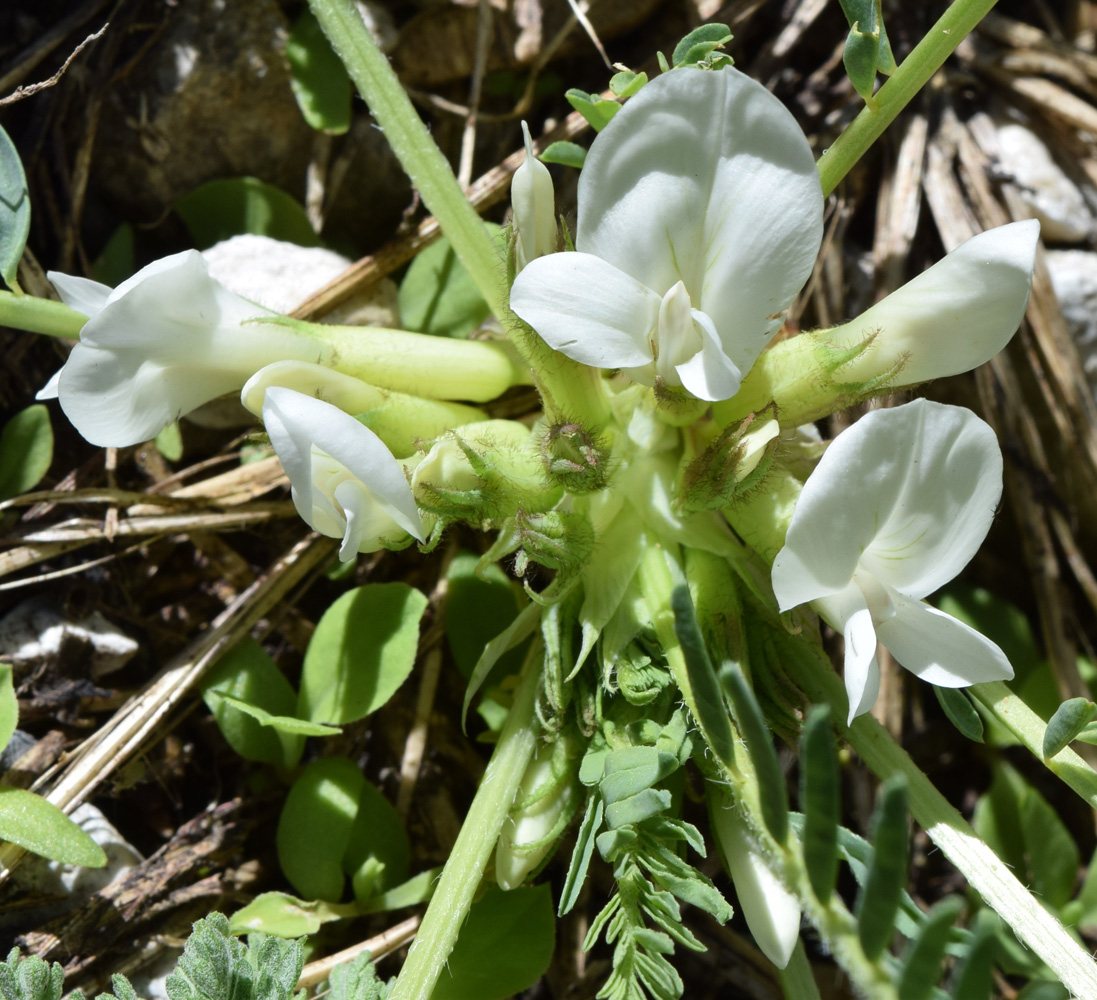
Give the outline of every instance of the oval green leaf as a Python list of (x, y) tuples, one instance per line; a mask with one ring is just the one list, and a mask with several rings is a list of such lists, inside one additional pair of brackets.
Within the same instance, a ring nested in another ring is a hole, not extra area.
[(176, 202), (175, 209), (186, 225), (197, 247), (205, 249), (232, 236), (243, 234), (257, 234), (304, 246), (318, 246), (319, 240), (302, 205), (287, 193), (254, 177), (239, 177), (211, 181), (202, 185)]
[(546, 884), (531, 888), (520, 888), (505, 892), (499, 889), (491, 889), (473, 905), (443, 972), (431, 996), (431, 1000), (503, 1000), (532, 986), (549, 967), (555, 944), (555, 928), (550, 887)]
[(419, 624), (428, 602), (421, 592), (403, 583), (366, 584), (339, 597), (323, 615), (310, 642), (305, 658), (298, 701), (298, 717), (336, 725), (352, 722), (369, 715), (387, 702), (406, 679), (414, 666), (419, 638)]
[(259, 932), (285, 938), (293, 938), (316, 933), (324, 923), (358, 915), (358, 910), (353, 904), (345, 905), (328, 904), (322, 901), (305, 901), (282, 892), (265, 892), (230, 917), (229, 926), (231, 933), (238, 935)]
[(316, 760), (306, 767), (290, 789), (279, 820), (276, 841), (279, 859), (283, 872), (296, 891), (306, 898), (338, 902), (343, 892), (345, 880), (342, 860), (347, 850), (365, 780), (358, 768), (349, 759), (332, 757)]
[(352, 95), (351, 82), (342, 62), (333, 50), (314, 15), (307, 8), (295, 23), (288, 37), (285, 51), (291, 74), (291, 85), (299, 107), (308, 124), (314, 129), (332, 134), (344, 134), (350, 127)]
[(106, 865), (106, 856), (102, 849), (75, 823), (58, 808), (38, 795), (21, 789), (0, 786), (0, 840), (9, 841), (45, 858), (63, 863), (97, 868)]
[(399, 885), (407, 879), (410, 859), (410, 845), (400, 817), (388, 800), (369, 782), (362, 786), (357, 813), (343, 862), (344, 869), (351, 878), (355, 897), (360, 903)]
[(1097, 715), (1097, 705), (1082, 697), (1075, 697), (1062, 703), (1047, 724), (1043, 738), (1042, 753), (1045, 758), (1053, 757), (1075, 739)]
[(24, 171), (18, 152), (6, 131), (0, 126), (0, 275), (9, 288), (16, 290), (18, 265), (23, 253), (29, 232), (30, 218), (30, 200)]
[(934, 687), (934, 692), (938, 701), (947, 717), (957, 730), (967, 738), (975, 742), (983, 742), (984, 727), (982, 719), (968, 697), (961, 689)]
[(10, 741), (18, 723), (18, 703), (14, 690), (12, 675), (12, 668), (10, 664), (0, 663), (0, 752), (4, 749)]
[(0, 501), (19, 495), (35, 487), (46, 474), (52, 461), (54, 440), (47, 406), (39, 403), (30, 406), (14, 415), (4, 427), (0, 437)]

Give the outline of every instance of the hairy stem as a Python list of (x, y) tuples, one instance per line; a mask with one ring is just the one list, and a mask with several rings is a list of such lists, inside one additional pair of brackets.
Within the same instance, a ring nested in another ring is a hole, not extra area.
[(818, 165), (824, 196), (833, 192), (843, 178), (940, 67), (962, 41), (992, 8), (997, 0), (955, 0), (937, 22), (875, 94), (875, 108), (865, 107), (820, 159)]

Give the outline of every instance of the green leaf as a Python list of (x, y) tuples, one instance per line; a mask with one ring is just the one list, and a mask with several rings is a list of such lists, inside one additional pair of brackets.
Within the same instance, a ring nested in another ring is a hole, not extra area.
[(323, 924), (359, 915), (359, 909), (356, 904), (332, 904), (322, 901), (305, 901), (282, 892), (268, 892), (260, 895), (230, 918), (230, 930), (236, 934), (259, 932), (289, 938), (315, 934)]
[(580, 169), (584, 166), (587, 153), (585, 148), (575, 143), (567, 141), (557, 141), (550, 144), (541, 154), (539, 158), (543, 163), (551, 163)]
[(430, 900), (442, 870), (438, 867), (419, 873), (400, 885), (381, 894), (360, 905), (361, 913), (383, 912), (419, 905)]
[(873, 862), (856, 907), (859, 937), (867, 957), (874, 962), (887, 946), (894, 932), (896, 915), (908, 874), (908, 837), (905, 780), (890, 779), (882, 788), (881, 797), (874, 816)]
[[(470, 677), (488, 643), (510, 625), (518, 615), (519, 609), (515, 588), (502, 570), (493, 564), (479, 572), (479, 556), (462, 551), (451, 561), (447, 576), (445, 631), (450, 651), (458, 668), (466, 679)], [(523, 649), (513, 649), (499, 659), (506, 673), (520, 669), (524, 654)]]
[(568, 913), (577, 903), (588, 872), (595, 845), (595, 836), (602, 823), (604, 812), (603, 802), (599, 795), (589, 795), (585, 813), (578, 832), (569, 867), (561, 894), (557, 914), (562, 917)]
[(293, 887), (306, 898), (337, 902), (343, 893), (344, 883), (343, 857), (348, 848), (365, 780), (358, 768), (349, 759), (332, 757), (316, 760), (307, 766), (292, 786), (284, 804), (278, 825), (276, 839), (279, 860), (284, 874)]
[(473, 905), (443, 972), (431, 996), (431, 1000), (503, 1000), (532, 986), (549, 967), (555, 944), (555, 928), (550, 887), (546, 884), (535, 887), (510, 890), (491, 889)]
[(612, 830), (625, 826), (634, 826), (669, 809), (672, 802), (671, 792), (665, 789), (648, 788), (636, 794), (608, 805), (605, 810), (605, 819), (608, 827)]
[(866, 102), (872, 100), (877, 71), (879, 52), (879, 32), (873, 25), (866, 28), (858, 21), (852, 27), (847, 37), (843, 52), (843, 63), (853, 87)]
[(304, 747), (302, 735), (280, 733), (277, 729), (264, 726), (254, 712), (243, 709), (242, 703), (275, 717), (293, 716), (297, 695), (278, 667), (258, 643), (246, 637), (228, 650), (205, 679), (202, 694), (224, 737), (235, 752), (245, 759), (291, 767), (299, 760)]
[(996, 937), (992, 924), (985, 921), (977, 924), (973, 932), (972, 939), (965, 955), (959, 959), (958, 966), (950, 984), (950, 996), (967, 1000), (989, 1000), (994, 987), (993, 970)]
[(708, 653), (697, 619), (688, 585), (681, 581), (672, 588), (671, 599), (675, 633), (680, 645), (699, 718), (706, 739), (718, 759), (730, 768), (735, 766), (734, 738), (728, 713), (714, 667)]
[(0, 786), (0, 839), (16, 844), (36, 854), (58, 862), (96, 868), (104, 866), (107, 859), (102, 849), (75, 823), (58, 808), (38, 795), (21, 789)]
[(169, 461), (175, 462), (181, 460), (183, 453), (183, 443), (179, 423), (175, 421), (167, 425), (155, 436), (154, 443), (161, 454)]
[(62, 966), (57, 961), (50, 965), (37, 956), (20, 957), (19, 948), (13, 948), (7, 956), (6, 962), (0, 962), (0, 996), (5, 1000), (60, 1000), (63, 992), (64, 974)]
[(355, 898), (363, 902), (406, 881), (410, 858), (410, 845), (402, 822), (394, 807), (374, 786), (367, 782), (361, 788), (357, 812), (343, 861), (344, 869), (351, 878)]
[(295, 23), (288, 37), (285, 50), (291, 76), (291, 85), (300, 110), (310, 126), (318, 131), (341, 135), (349, 130), (351, 117), (352, 97), (351, 82), (342, 62), (333, 50), (314, 15), (307, 8)]
[(934, 692), (938, 701), (949, 720), (962, 735), (975, 742), (983, 742), (984, 725), (982, 719), (966, 694), (959, 689), (934, 686)]
[(573, 88), (565, 92), (565, 97), (574, 109), (582, 115), (596, 132), (600, 132), (620, 109), (621, 105), (613, 100), (606, 100), (595, 94), (589, 94), (581, 90)]
[(963, 905), (962, 900), (954, 897), (943, 900), (930, 911), (920, 934), (903, 955), (903, 966), (898, 989), (899, 1000), (930, 1000), (941, 973), (941, 964), (953, 925)]
[(11, 664), (0, 663), (0, 752), (4, 749), (10, 741), (18, 723), (18, 701), (14, 690)]
[(1024, 987), (1017, 995), (1017, 1000), (1069, 1000), (1071, 994), (1061, 983), (1048, 980), (1033, 980)]
[(722, 47), (734, 37), (726, 25), (714, 23), (702, 24), (682, 38), (676, 46), (671, 57), (671, 62), (674, 67), (691, 66), (703, 61), (715, 50)]
[(239, 177), (209, 181), (175, 202), (175, 209), (186, 225), (197, 247), (203, 250), (232, 236), (243, 234), (257, 234), (304, 246), (317, 246), (319, 240), (308, 219), (307, 213), (298, 201), (280, 189), (252, 177)]
[(788, 795), (784, 777), (773, 744), (771, 735), (757, 700), (737, 664), (728, 661), (720, 669), (720, 680), (731, 699), (739, 726), (757, 774), (762, 815), (767, 828), (778, 843), (785, 843), (788, 831)]
[(603, 800), (607, 806), (646, 790), (678, 769), (678, 760), (674, 755), (660, 750), (652, 746), (635, 746), (616, 749), (605, 755), (603, 777), (598, 785)]
[(540, 620), (542, 609), (540, 604), (531, 601), (519, 614), (504, 631), (489, 641), (478, 660), (467, 685), (462, 708), (462, 721), (467, 714), (468, 709), (475, 695), (505, 653), (514, 648), (534, 632)]
[(96, 281), (113, 288), (134, 274), (136, 270), (135, 234), (134, 227), (129, 223), (123, 223), (115, 229), (92, 266), (92, 275)]
[(366, 584), (343, 594), (330, 606), (319, 621), (305, 656), (298, 702), (298, 717), (339, 725), (364, 718), (385, 704), (410, 674), (415, 662), (419, 636), (419, 623), (427, 605), (427, 599), (421, 592), (401, 582)]
[(1082, 697), (1076, 697), (1063, 702), (1048, 722), (1043, 739), (1042, 752), (1045, 758), (1054, 757), (1083, 731), (1092, 720), (1097, 717), (1097, 705)]
[[(461, 339), (467, 338), (490, 315), (490, 307), (448, 241), (443, 236), (419, 253), (411, 263), (400, 285), (398, 296), (399, 311), (404, 328), (410, 331)], [(501, 253), (505, 236), (501, 226), (485, 223)]]
[(332, 969), (329, 978), (329, 1000), (386, 1000), (388, 993), (387, 985), (378, 977), (369, 951), (362, 951), (352, 960), (341, 964)]
[(1021, 800), (1020, 819), (1032, 879), (1031, 888), (1047, 907), (1056, 910), (1066, 904), (1072, 896), (1080, 860), (1079, 852), (1073, 837), (1053, 808), (1034, 787), (1027, 787)]
[(18, 265), (23, 253), (29, 232), (30, 218), (30, 202), (26, 179), (18, 152), (6, 131), (0, 126), (0, 276), (13, 291), (18, 288), (17, 279)]
[(342, 731), (337, 727), (315, 723), (289, 716), (275, 715), (232, 695), (222, 693), (221, 698), (230, 705), (253, 718), (263, 726), (269, 727), (280, 733), (305, 736), (325, 737), (338, 734)]
[(15, 414), (7, 423), (0, 434), (0, 501), (9, 499), (34, 488), (46, 474), (52, 461), (54, 440), (48, 409), (44, 404), (36, 403)]
[(836, 885), (838, 870), (838, 830), (840, 822), (840, 771), (831, 728), (829, 707), (818, 704), (811, 709), (805, 723), (801, 740), (801, 804), (804, 815), (802, 842), (804, 859), (812, 889), (819, 901), (826, 904)]
[(648, 75), (643, 72), (638, 73), (628, 70), (622, 70), (613, 76), (610, 81), (610, 90), (620, 99), (625, 99), (634, 95), (648, 82)]

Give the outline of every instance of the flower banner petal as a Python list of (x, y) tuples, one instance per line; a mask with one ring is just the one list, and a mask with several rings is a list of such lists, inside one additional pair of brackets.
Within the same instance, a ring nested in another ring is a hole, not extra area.
[(944, 687), (961, 687), (991, 681), (1012, 679), (1014, 671), (1002, 650), (985, 636), (949, 615), (921, 601), (894, 594), (893, 599), (895, 615), (877, 625), (879, 638), (901, 665), (927, 682)]
[(579, 181), (576, 249), (605, 259), (661, 295), (683, 280), (694, 306), (711, 315), (729, 359), (745, 373), (782, 321), (780, 315), (810, 275), (822, 236), (823, 200), (813, 153), (794, 117), (767, 89), (735, 70), (705, 71), (681, 68), (653, 79), (618, 112), (593, 143)]
[(653, 361), (649, 337), (657, 322), (662, 297), (603, 259), (585, 253), (563, 252), (547, 255), (530, 262), (515, 279), (510, 300), (512, 310), (536, 331), (550, 346), (576, 361), (596, 367), (614, 368), (644, 365)]

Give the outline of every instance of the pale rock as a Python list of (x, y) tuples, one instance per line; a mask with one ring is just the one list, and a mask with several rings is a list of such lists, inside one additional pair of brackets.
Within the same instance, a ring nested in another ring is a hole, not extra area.
[(1021, 208), (1030, 217), (1041, 221), (1041, 236), (1045, 243), (1077, 243), (1085, 241), (1095, 228), (1095, 220), (1081, 191), (1055, 162), (1048, 148), (1038, 136), (1022, 125), (1015, 123), (998, 125), (997, 138), (1001, 168), (1016, 184), (1016, 197), (1012, 199), (1014, 209)]
[(1097, 252), (1071, 249), (1048, 251), (1046, 257), (1050, 277), (1063, 314), (1079, 352), (1087, 380), (1097, 401)]

